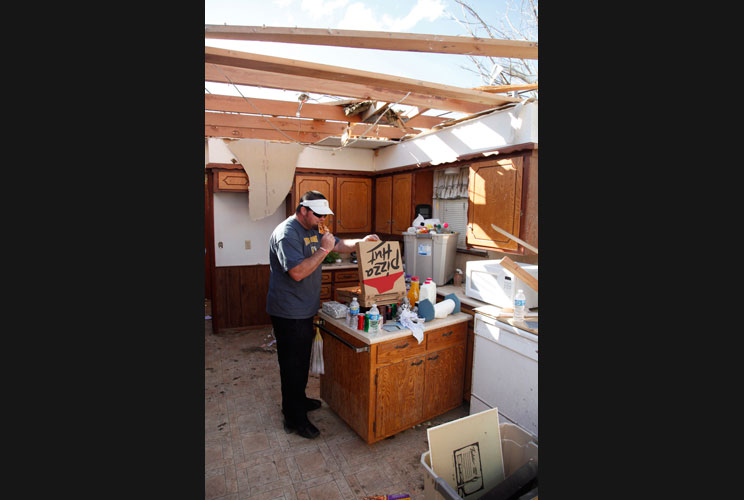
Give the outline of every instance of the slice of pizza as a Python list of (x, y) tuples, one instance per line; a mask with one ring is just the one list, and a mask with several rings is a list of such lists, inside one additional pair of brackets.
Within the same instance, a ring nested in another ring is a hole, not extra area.
[(328, 227), (324, 224), (320, 222), (318, 224), (318, 229), (320, 234), (324, 234), (329, 231)]

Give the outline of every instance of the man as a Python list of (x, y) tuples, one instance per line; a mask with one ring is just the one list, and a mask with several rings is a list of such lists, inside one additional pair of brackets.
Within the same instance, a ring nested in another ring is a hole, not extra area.
[(319, 436), (319, 431), (308, 419), (307, 412), (321, 407), (320, 400), (307, 398), (305, 392), (308, 379), (311, 351), (314, 334), (312, 319), (320, 307), (320, 298), (322, 262), (331, 251), (345, 253), (354, 252), (358, 241), (376, 241), (380, 239), (376, 234), (370, 234), (361, 239), (339, 239), (327, 230), (320, 236), (318, 224), (324, 224), (326, 216), (333, 214), (324, 195), (317, 191), (307, 191), (301, 198), (295, 214), (289, 217), (275, 228), (269, 240), (270, 278), (266, 311), (271, 317), (277, 348), (280, 373), (285, 431), (295, 431), (301, 436), (311, 439)]

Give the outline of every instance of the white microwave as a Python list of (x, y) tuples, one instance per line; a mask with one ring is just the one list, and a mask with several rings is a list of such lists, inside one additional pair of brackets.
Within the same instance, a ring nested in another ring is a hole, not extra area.
[[(466, 262), (466, 296), (494, 305), (504, 308), (513, 308), (514, 302), (514, 297), (519, 289), (522, 289), (525, 295), (527, 309), (538, 306), (538, 293), (507, 269), (500, 265), (501, 260), (478, 260)], [(538, 265), (532, 264), (517, 263), (522, 269), (537, 279), (538, 275)]]

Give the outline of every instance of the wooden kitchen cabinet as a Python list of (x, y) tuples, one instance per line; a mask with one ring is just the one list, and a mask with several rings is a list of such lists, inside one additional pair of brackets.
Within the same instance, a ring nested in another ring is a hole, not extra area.
[(485, 161), (471, 164), (470, 168), (468, 189), (469, 193), (467, 237), (467, 244), (475, 247), (496, 250), (518, 251), (518, 243), (490, 227), (492, 223), (519, 238), (522, 210), (522, 193), (523, 159), (520, 155), (509, 158)]
[(413, 219), (412, 210), (412, 180), (413, 176), (411, 173), (394, 175), (392, 183), (392, 213), (391, 230), (392, 234), (399, 234), (406, 231)]
[[(470, 318), (467, 322), (467, 326), (465, 340), (465, 350), (464, 354), (465, 358), (464, 362), (465, 374), (460, 396), (463, 401), (470, 402), (471, 395), (473, 359), (474, 341), (474, 307), (464, 302), (460, 302), (460, 312), (468, 315)], [(443, 294), (437, 293), (436, 300), (437, 303), (445, 300)]]
[(329, 228), (332, 233), (336, 233), (335, 220), (335, 216), (336, 212), (335, 207), (335, 180), (334, 176), (297, 174), (295, 176), (293, 204), (292, 205), (293, 210), (296, 208), (302, 195), (307, 191), (314, 190), (321, 192), (325, 196), (334, 215), (328, 215), (325, 220), (325, 223)]
[(352, 269), (346, 269), (333, 271), (333, 288), (332, 290), (333, 300), (341, 303), (345, 303), (345, 300), (339, 298), (337, 291), (338, 288), (345, 288), (359, 285), (359, 272), (357, 267)]
[(376, 178), (375, 211), (375, 233), (398, 234), (406, 231), (414, 217), (412, 205), (413, 193), (413, 173), (406, 173)]
[(336, 177), (337, 200), (335, 213), (336, 217), (336, 233), (371, 232), (372, 228), (372, 182), (371, 178), (353, 177)]
[(249, 192), (249, 180), (247, 174), (242, 170), (216, 170), (217, 178), (215, 187), (215, 191), (220, 192)]
[(392, 212), (392, 176), (375, 177), (375, 227), (374, 232), (378, 234), (391, 234)]
[(322, 274), (321, 287), (321, 291), (320, 295), (321, 305), (324, 301), (328, 301), (332, 299), (332, 271), (323, 271)]
[(294, 209), (299, 204), (299, 200), (304, 193), (311, 190), (319, 191), (325, 195), (334, 214), (326, 217), (326, 224), (332, 233), (345, 233), (372, 232), (372, 179), (367, 177), (346, 177), (329, 175), (295, 174), (294, 193), (292, 202)]
[(376, 442), (457, 407), (462, 404), (462, 394), (464, 379), (467, 330), (467, 316), (458, 314), (457, 322), (440, 327), (433, 324), (424, 333), (425, 339), (420, 345), (413, 335), (376, 343), (368, 344), (344, 331), (331, 320), (324, 321), (321, 330), (323, 337), (323, 352), (325, 373), (321, 375), (320, 396), (338, 415), (368, 443)]

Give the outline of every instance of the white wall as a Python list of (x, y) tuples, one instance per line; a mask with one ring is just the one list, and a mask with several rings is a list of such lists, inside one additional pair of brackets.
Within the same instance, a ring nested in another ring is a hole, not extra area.
[[(333, 170), (374, 171), (374, 152), (368, 149), (352, 148), (343, 149), (335, 151), (331, 148), (305, 147), (298, 157), (296, 168), (312, 168)], [(233, 158), (237, 163), (237, 158), (231, 153), (223, 139), (210, 138), (208, 142), (208, 161), (214, 163), (233, 163)]]
[[(274, 228), (285, 219), (285, 209), (283, 204), (272, 215), (253, 222), (248, 216), (248, 193), (216, 192), (214, 196), (214, 213), (215, 263), (216, 267), (269, 264), (269, 237)], [(251, 249), (245, 250), (245, 240), (251, 240)], [(219, 242), (223, 242), (223, 248), (219, 248)]]
[(537, 102), (531, 102), (470, 120), (454, 126), (378, 150), (379, 154), (375, 159), (375, 170), (379, 171), (413, 164), (430, 162), (434, 165), (442, 163), (457, 161), (458, 156), (491, 150), (499, 147), (531, 142), (538, 143), (538, 123)]

